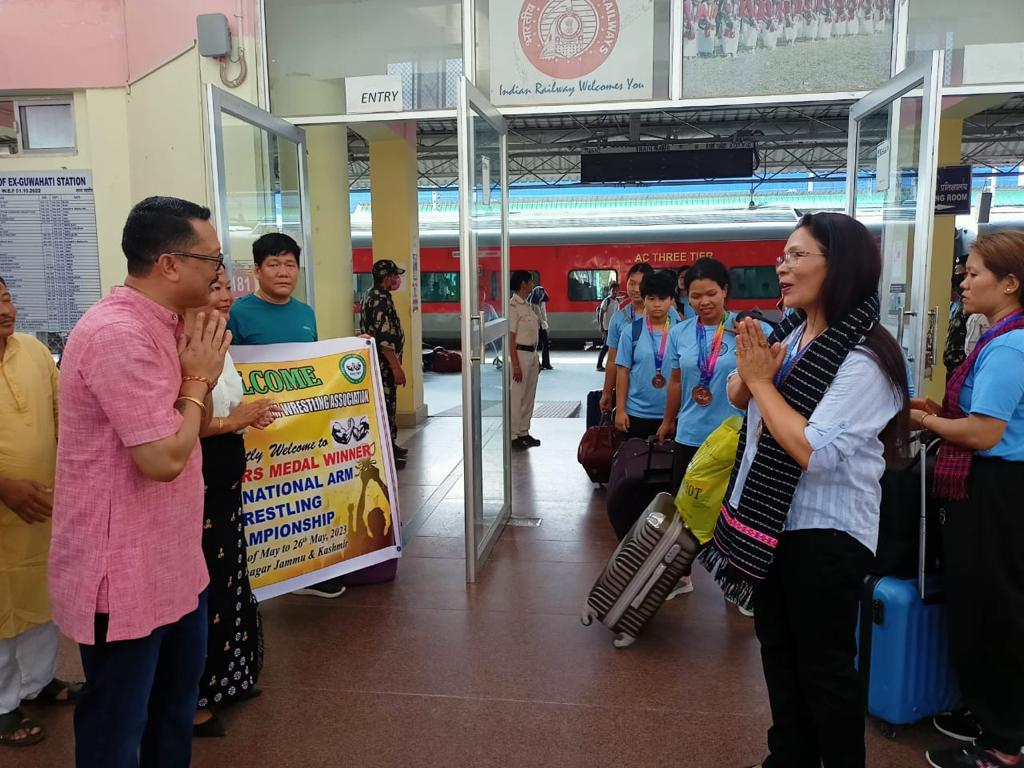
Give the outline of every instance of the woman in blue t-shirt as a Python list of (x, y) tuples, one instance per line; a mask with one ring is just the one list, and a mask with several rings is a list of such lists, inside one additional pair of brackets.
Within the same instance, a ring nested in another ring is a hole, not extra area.
[[(736, 369), (734, 322), (736, 315), (726, 309), (731, 282), (728, 267), (713, 258), (702, 258), (688, 269), (684, 278), (684, 286), (690, 305), (697, 315), (673, 327), (669, 337), (667, 358), (670, 375), (664, 416), (656, 434), (661, 441), (673, 437), (681, 449), (676, 453), (674, 486), (678, 487), (690, 461), (707, 436), (731, 415), (742, 415), (729, 401), (727, 393), (728, 376)], [(772, 330), (766, 324), (765, 334)]]
[(676, 272), (668, 270), (658, 270), (646, 275), (641, 282), (640, 290), (644, 303), (644, 315), (623, 327), (617, 347), (615, 396), (616, 400), (615, 427), (630, 437), (648, 438), (654, 435), (660, 426), (665, 407), (665, 394), (669, 378), (667, 351), (673, 321), (672, 312), (676, 287)]
[(1024, 741), (1024, 517), (1020, 496), (1024, 483), (1024, 243), (1024, 232), (1013, 231), (978, 237), (971, 249), (962, 286), (965, 313), (983, 313), (991, 326), (968, 357), (950, 377), (941, 409), (929, 401), (915, 401), (911, 423), (937, 434), (944, 440), (936, 462), (934, 492), (946, 500), (944, 526), (946, 604), (952, 655), (966, 710), (935, 717), (937, 729), (973, 743), (969, 746), (928, 752), (933, 767), (1019, 765)]

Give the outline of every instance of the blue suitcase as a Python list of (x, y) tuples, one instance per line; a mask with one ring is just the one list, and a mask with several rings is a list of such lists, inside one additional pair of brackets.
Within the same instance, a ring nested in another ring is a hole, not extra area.
[(961, 699), (951, 661), (944, 603), (922, 601), (917, 580), (891, 577), (868, 577), (860, 630), (860, 662), (868, 661), (862, 669), (868, 682), (868, 713), (882, 721), (884, 731), (892, 736), (891, 726), (909, 724), (956, 708)]
[(917, 578), (900, 578), (890, 575), (870, 575), (867, 579), (858, 632), (859, 646), (858, 664), (866, 683), (869, 714), (881, 720), (883, 734), (895, 736), (893, 726), (909, 724), (956, 708), (960, 702), (960, 695), (951, 660), (941, 573), (935, 571), (936, 561), (928, 548), (941, 548), (941, 542), (928, 540), (928, 478), (927, 446), (918, 442), (919, 493), (910, 496), (908, 503), (918, 506)]

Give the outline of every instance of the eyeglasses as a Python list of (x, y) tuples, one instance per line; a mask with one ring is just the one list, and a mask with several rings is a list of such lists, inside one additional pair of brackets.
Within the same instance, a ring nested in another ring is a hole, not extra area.
[(221, 253), (216, 256), (211, 256), (187, 252), (167, 252), (171, 255), (184, 257), (216, 263), (218, 270), (223, 267), (225, 255)]
[(786, 251), (781, 255), (776, 258), (776, 265), (779, 266), (786, 264), (792, 266), (798, 263), (800, 259), (814, 255), (825, 256), (825, 254), (820, 252), (811, 252), (793, 250)]

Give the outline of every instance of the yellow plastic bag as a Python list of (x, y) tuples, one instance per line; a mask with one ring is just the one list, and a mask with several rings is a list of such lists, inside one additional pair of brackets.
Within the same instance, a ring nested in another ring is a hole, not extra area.
[(702, 544), (711, 539), (720, 514), (721, 507), (735, 460), (738, 446), (739, 432), (742, 426), (742, 417), (732, 416), (727, 419), (707, 437), (689, 464), (675, 500), (676, 507), (687, 526)]

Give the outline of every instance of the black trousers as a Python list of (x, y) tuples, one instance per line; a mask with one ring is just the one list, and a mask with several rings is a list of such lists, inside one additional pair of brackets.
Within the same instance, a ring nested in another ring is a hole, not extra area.
[(602, 344), (597, 362), (597, 367), (599, 368), (603, 367), (606, 356), (609, 350), (607, 333), (605, 333), (602, 339)]
[(969, 501), (947, 503), (943, 532), (946, 571), (947, 611), (953, 660), (964, 703), (982, 726), (981, 746), (1014, 755), (1024, 746), (1024, 509), (1020, 496), (1024, 483), (1024, 462), (974, 457), (969, 484)]
[(637, 417), (629, 415), (629, 428), (626, 433), (629, 438), (634, 438), (647, 439), (655, 435), (662, 422), (662, 419), (650, 419)]
[(397, 436), (397, 387), (395, 382), (394, 375), (389, 365), (385, 360), (381, 366), (381, 381), (384, 392), (385, 402), (389, 428), (393, 446)]
[(676, 442), (677, 450), (673, 465), (673, 490), (677, 493), (682, 483), (687, 468), (700, 446), (690, 446)]
[(773, 723), (768, 732), (769, 757), (762, 764), (767, 768), (865, 768), (864, 738), (866, 691), (854, 664), (857, 649), (855, 634), (865, 577), (873, 557), (870, 551), (848, 534), (833, 530), (808, 530), (782, 533), (768, 576), (754, 591), (755, 629), (760, 642), (764, 674), (768, 689)]
[(538, 347), (541, 354), (541, 368), (551, 368), (550, 357), (550, 340), (548, 330), (540, 329), (539, 332)]

